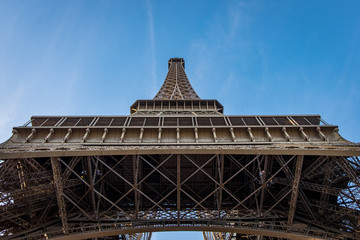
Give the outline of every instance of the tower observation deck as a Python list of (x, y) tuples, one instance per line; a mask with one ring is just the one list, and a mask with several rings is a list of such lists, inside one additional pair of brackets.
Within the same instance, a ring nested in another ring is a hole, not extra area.
[(348, 141), (340, 136), (338, 126), (326, 123), (319, 115), (225, 115), (223, 106), (215, 99), (200, 99), (185, 74), (185, 61), (181, 58), (171, 58), (168, 63), (168, 73), (162, 86), (153, 99), (137, 101), (130, 106), (130, 115), (120, 116), (34, 116), (22, 126), (14, 127), (10, 139), (0, 145), (0, 239), (151, 239), (151, 232), (168, 231), (202, 231), (205, 239), (360, 239), (360, 145)]

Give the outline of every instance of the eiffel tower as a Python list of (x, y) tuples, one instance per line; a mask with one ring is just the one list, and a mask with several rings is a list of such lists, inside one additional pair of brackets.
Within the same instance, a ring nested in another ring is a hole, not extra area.
[(130, 115), (122, 116), (34, 116), (22, 126), (14, 127), (11, 138), (0, 145), (0, 239), (151, 239), (151, 232), (170, 231), (202, 231), (205, 240), (236, 239), (360, 239), (360, 145), (348, 141), (340, 136), (338, 126), (328, 124), (318, 115), (282, 115), (262, 116), (224, 115), (222, 106), (217, 100), (201, 99), (192, 87), (185, 73), (185, 61), (181, 58), (171, 58), (168, 63), (168, 73), (160, 90), (152, 100), (137, 100), (130, 108)]

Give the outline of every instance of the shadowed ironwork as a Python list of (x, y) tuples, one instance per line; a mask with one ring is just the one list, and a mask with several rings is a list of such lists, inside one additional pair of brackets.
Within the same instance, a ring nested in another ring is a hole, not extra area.
[(150, 239), (153, 231), (202, 231), (205, 239), (359, 239), (360, 221), (360, 146), (342, 138), (336, 125), (327, 124), (319, 115), (268, 115), (264, 116), (224, 115), (222, 105), (216, 100), (200, 99), (189, 83), (184, 70), (185, 62), (180, 58), (171, 58), (169, 62), (169, 72), (160, 90), (153, 100), (137, 100), (130, 108), (130, 116), (33, 116), (24, 126), (14, 127), (11, 138), (0, 145), (0, 239)]

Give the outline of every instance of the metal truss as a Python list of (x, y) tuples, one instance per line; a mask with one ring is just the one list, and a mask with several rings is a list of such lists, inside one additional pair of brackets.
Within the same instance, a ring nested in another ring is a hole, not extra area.
[(45, 240), (51, 239), (150, 240), (152, 232), (165, 231), (203, 231), (204, 240), (277, 239), (360, 239), (360, 145), (348, 141), (341, 137), (337, 126), (326, 123), (319, 115), (235, 116), (223, 115), (223, 106), (216, 100), (201, 100), (192, 87), (184, 71), (185, 63), (182, 58), (171, 58), (168, 64), (169, 70), (163, 85), (153, 100), (137, 100), (130, 108), (130, 116), (35, 116), (21, 127), (15, 127), (11, 138), (0, 145), (0, 239), (8, 240), (12, 239)]
[[(334, 125), (328, 125), (317, 115), (289, 116), (227, 116), (222, 114), (193, 116), (185, 115), (143, 115), (136, 112), (129, 116), (109, 116), (77, 117), (71, 116), (55, 117), (32, 117), (31, 121), (23, 126), (14, 128), (13, 135), (10, 140), (0, 145), (0, 157), (4, 159), (28, 157), (46, 157), (69, 156), (132, 154), (135, 150), (140, 154), (184, 153), (203, 154), (209, 153), (226, 154), (246, 154), (283, 155), (291, 154), (304, 155), (351, 156), (360, 155), (360, 149), (359, 144), (350, 143), (341, 137), (338, 132), (338, 127)], [(151, 105), (156, 109), (167, 102), (158, 100), (159, 105)], [(188, 105), (195, 106), (192, 101), (182, 101)], [(150, 109), (145, 105), (139, 104), (139, 108)], [(200, 100), (210, 104), (211, 100)], [(192, 112), (190, 107), (187, 112)]]
[(258, 235), (248, 235), (236, 233), (224, 232), (203, 232), (203, 234), (204, 240), (243, 240), (247, 239), (256, 240), (271, 240), (275, 239), (278, 240), (283, 238), (273, 237), (269, 237)]
[(162, 86), (159, 91), (154, 98), (155, 99), (200, 99), (191, 85), (186, 75), (185, 70), (185, 61), (181, 58), (173, 58), (169, 60), (168, 65), (169, 70), (164, 82)]
[[(258, 144), (269, 143), (273, 145), (277, 143), (299, 143), (303, 145), (316, 144), (320, 146), (335, 145), (346, 147), (351, 147), (348, 142), (344, 146), (344, 141), (337, 132), (338, 128), (334, 125), (323, 124), (319, 115), (277, 116), (229, 116), (219, 113), (215, 100), (198, 100), (199, 108), (204, 102), (205, 106), (200, 109), (203, 115), (173, 115), (179, 111), (186, 111), (191, 114), (195, 114), (194, 106), (197, 101), (191, 101), (174, 102), (166, 101), (148, 102), (144, 100), (137, 103), (131, 109), (140, 109), (129, 116), (117, 116), (113, 117), (105, 116), (82, 117), (68, 116), (44, 116), (32, 117), (31, 121), (20, 127), (14, 127), (12, 142), (6, 143), (5, 147), (28, 146), (40, 144), (44, 146), (67, 146), (75, 144), (95, 144), (99, 145), (114, 144), (131, 144), (135, 145), (152, 144), (158, 145), (171, 143), (184, 144), (236, 144), (245, 143)], [(166, 105), (170, 110), (175, 102), (172, 114), (164, 114)], [(142, 111), (149, 114), (143, 116)]]
[(57, 239), (64, 239), (70, 236), (74, 239), (101, 237), (112, 235), (120, 236), (124, 239), (150, 239), (152, 231), (197, 230), (204, 231), (205, 239), (241, 239), (245, 236), (261, 236), (281, 238), (327, 238), (340, 239), (344, 237), (356, 239), (359, 229), (360, 163), (358, 158), (291, 155), (212, 155), (165, 154), (161, 155), (137, 155), (10, 159), (1, 163), (0, 173), (1, 211), (0, 227), (4, 239)]
[(143, 233), (137, 233), (121, 235), (120, 234), (119, 239), (128, 240), (150, 240), (152, 235), (152, 233), (150, 232), (147, 232)]
[(237, 234), (226, 232), (221, 232), (223, 233), (217, 232), (203, 232), (203, 234), (204, 240), (229, 240), (236, 239), (236, 236)]

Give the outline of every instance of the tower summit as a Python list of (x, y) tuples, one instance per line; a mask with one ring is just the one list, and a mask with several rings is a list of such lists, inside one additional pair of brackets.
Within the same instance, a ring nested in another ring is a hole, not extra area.
[(186, 75), (185, 70), (185, 62), (183, 58), (171, 58), (168, 62), (168, 73), (162, 86), (159, 91), (154, 98), (155, 99), (180, 100), (178, 99), (185, 100), (191, 100), (200, 99), (192, 87)]
[(164, 231), (204, 231), (204, 239), (268, 239), (359, 239), (360, 227), (360, 145), (348, 141), (340, 136), (338, 126), (326, 123), (319, 115), (225, 115), (221, 104), (216, 100), (200, 98), (193, 89), (185, 73), (185, 61), (181, 58), (171, 58), (168, 63), (168, 73), (162, 86), (153, 99), (137, 100), (130, 108), (130, 115), (120, 116), (34, 116), (22, 126), (14, 127), (10, 139), (0, 145), (0, 239), (7, 239), (151, 239), (151, 232)]

